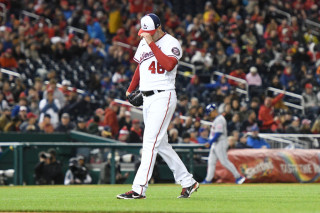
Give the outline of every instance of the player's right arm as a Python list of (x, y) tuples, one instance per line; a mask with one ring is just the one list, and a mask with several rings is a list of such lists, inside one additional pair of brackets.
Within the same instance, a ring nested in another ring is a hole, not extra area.
[(127, 96), (138, 87), (140, 80), (140, 76), (139, 63), (134, 73), (133, 77), (129, 86), (126, 92), (126, 96)]

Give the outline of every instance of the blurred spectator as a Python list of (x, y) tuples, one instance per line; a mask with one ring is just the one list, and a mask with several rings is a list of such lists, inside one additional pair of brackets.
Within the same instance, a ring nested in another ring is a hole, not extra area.
[(5, 126), (11, 121), (11, 112), (9, 107), (5, 108), (4, 108), (1, 115), (0, 120), (0, 132), (4, 131)]
[(51, 147), (48, 151), (51, 157), (50, 158), (50, 163), (49, 167), (52, 180), (54, 183), (55, 184), (63, 184), (63, 179), (62, 166), (60, 162), (56, 158), (56, 150), (52, 148)]
[(280, 94), (274, 98), (268, 97), (266, 97), (264, 101), (264, 105), (262, 105), (260, 106), (258, 119), (263, 122), (262, 123), (261, 129), (263, 132), (267, 132), (274, 131), (276, 127), (275, 128), (274, 113), (274, 105), (280, 101), (284, 96), (283, 92), (282, 94)]
[(199, 136), (197, 138), (198, 143), (200, 144), (204, 144), (208, 143), (209, 130), (207, 128), (203, 127), (199, 129)]
[(9, 106), (8, 102), (4, 99), (4, 96), (1, 90), (0, 92), (0, 112), (1, 114), (4, 110), (5, 109), (9, 107)]
[(30, 111), (27, 115), (27, 121), (25, 121), (21, 124), (20, 128), (21, 132), (39, 132), (40, 130), (40, 129), (36, 122), (37, 122), (37, 116), (31, 112)]
[(102, 43), (106, 43), (106, 38), (104, 33), (101, 27), (101, 26), (98, 21), (94, 20), (93, 18), (89, 16), (86, 21), (87, 23), (87, 31), (91, 39), (92, 38), (99, 39)]
[(53, 133), (54, 131), (54, 127), (52, 123), (51, 122), (51, 115), (49, 114), (44, 114), (43, 121), (41, 122), (39, 122), (39, 126), (40, 130), (44, 132), (45, 133)]
[(105, 126), (101, 132), (101, 136), (107, 138), (113, 138), (112, 135), (112, 131), (111, 127), (107, 125), (108, 126)]
[(44, 185), (51, 184), (49, 167), (50, 161), (50, 154), (47, 153), (42, 151), (43, 152), (40, 152), (38, 156), (39, 158), (39, 163), (35, 166), (34, 173), (35, 184), (38, 185)]
[(20, 116), (15, 116), (17, 117), (13, 117), (12, 120), (11, 120), (7, 123), (3, 129), (3, 132), (20, 132), (20, 126), (22, 122), (22, 120), (18, 117)]
[[(246, 75), (243, 71), (243, 67), (242, 69), (241, 65), (237, 65), (236, 69), (230, 73), (230, 76), (238, 78), (245, 80), (246, 79)], [(236, 81), (229, 79), (228, 81), (231, 86), (238, 87), (244, 87), (241, 85), (243, 84)]]
[(14, 69), (18, 68), (18, 64), (16, 60), (12, 55), (12, 50), (13, 49), (9, 48), (3, 53), (2, 54), (0, 58), (0, 66), (4, 68), (11, 69), (11, 70)]
[(179, 139), (178, 134), (178, 130), (174, 128), (173, 128), (169, 130), (168, 135), (168, 142), (171, 143), (178, 143)]
[(112, 137), (116, 137), (119, 131), (119, 126), (117, 117), (117, 113), (119, 109), (119, 104), (118, 104), (114, 101), (110, 103), (109, 108), (108, 106), (105, 110), (104, 125), (109, 125), (112, 131)]
[(3, 84), (2, 89), (5, 100), (9, 103), (10, 106), (13, 106), (15, 102), (15, 100), (11, 90), (10, 83), (8, 81), (4, 81)]
[(235, 130), (240, 131), (241, 127), (240, 116), (238, 113), (234, 113), (236, 114), (233, 114), (231, 122), (228, 122), (227, 127), (228, 132), (231, 132)]
[(314, 134), (320, 134), (320, 118), (318, 117), (312, 126), (311, 132)]
[(300, 128), (300, 121), (299, 117), (295, 116), (293, 116), (291, 124), (285, 129), (285, 132), (288, 133), (299, 133), (300, 131), (299, 126)]
[(61, 121), (60, 122), (55, 130), (57, 132), (70, 132), (71, 130), (75, 129), (75, 127), (74, 123), (70, 121), (70, 115), (67, 113), (63, 113), (61, 117)]
[(236, 140), (233, 136), (229, 136), (228, 139), (228, 151), (230, 149), (234, 149), (236, 146)]
[(250, 71), (247, 75), (246, 73), (246, 80), (249, 86), (250, 97), (259, 96), (259, 90), (261, 90), (262, 82), (262, 80), (260, 76), (256, 67), (250, 67)]
[(58, 99), (54, 98), (54, 90), (51, 88), (49, 88), (46, 95), (47, 97), (41, 100), (39, 104), (40, 113), (39, 123), (41, 123), (43, 121), (44, 117), (45, 114), (49, 114), (51, 117), (51, 122), (54, 127), (57, 127), (59, 122), (59, 115), (58, 113), (61, 107), (61, 106)]
[(140, 121), (137, 119), (133, 119), (132, 122), (132, 126), (129, 132), (129, 136), (128, 141), (130, 143), (141, 143), (142, 141), (143, 135), (143, 131), (141, 127), (140, 126)]
[(313, 133), (311, 131), (311, 120), (307, 119), (303, 119), (301, 122), (300, 133), (303, 134), (309, 134)]
[(129, 137), (129, 132), (127, 126), (124, 126), (120, 129), (119, 134), (118, 140), (122, 142), (127, 142)]
[[(13, 107), (11, 113), (12, 111), (11, 116), (13, 117), (18, 116), (20, 109), (21, 106), (23, 110), (24, 109), (26, 108), (28, 103), (26, 98), (20, 98), (19, 101), (18, 105), (17, 105)], [(21, 111), (23, 111), (22, 109)], [(23, 106), (25, 107), (22, 107)]]
[(70, 86), (71, 86), (70, 81), (66, 80), (63, 80), (61, 84), (63, 86), (59, 88), (59, 89), (67, 99), (68, 95), (69, 96), (71, 91), (67, 88)]
[(243, 134), (245, 135), (241, 135), (237, 141), (235, 147), (237, 149), (243, 149), (252, 148), (252, 147), (247, 145), (247, 138), (248, 138), (247, 134)]
[(124, 116), (120, 117), (119, 122), (119, 127), (120, 129), (124, 127), (125, 126), (128, 128), (126, 129), (130, 129), (131, 127), (131, 115), (130, 111), (125, 111), (124, 114)]
[(247, 141), (247, 145), (253, 148), (259, 149), (260, 148), (270, 148), (270, 146), (264, 139), (259, 137), (259, 128), (256, 126), (255, 126), (251, 128), (252, 135), (248, 136)]
[(308, 83), (305, 86), (305, 90), (302, 94), (304, 101), (306, 114), (311, 118), (314, 118), (314, 116), (317, 116), (319, 111), (319, 105), (318, 100), (316, 95), (313, 91), (313, 87), (312, 84)]
[(77, 119), (77, 125), (76, 130), (82, 132), (87, 132), (86, 123), (84, 118), (79, 116)]
[(59, 105), (61, 108), (64, 107), (65, 103), (65, 97), (63, 93), (57, 88), (57, 81), (55, 79), (51, 79), (48, 85), (48, 87), (46, 91), (45, 91), (43, 95), (44, 99), (48, 97), (47, 96), (48, 92), (52, 90), (53, 92), (53, 96), (55, 100), (56, 98), (59, 102)]
[(84, 164), (84, 160), (82, 156), (81, 158), (77, 157), (79, 158), (71, 158), (69, 161), (69, 168), (66, 173), (65, 176), (64, 181), (64, 185), (77, 184), (90, 184), (92, 181), (92, 179), (87, 169)]
[(240, 132), (249, 132), (252, 127), (254, 126), (258, 126), (258, 122), (256, 118), (257, 117), (255, 111), (251, 110), (250, 110), (247, 117), (247, 121), (246, 119), (243, 123), (242, 121)]
[(92, 122), (88, 125), (88, 133), (96, 135), (99, 135), (100, 134), (99, 127), (100, 117), (98, 115), (94, 115)]

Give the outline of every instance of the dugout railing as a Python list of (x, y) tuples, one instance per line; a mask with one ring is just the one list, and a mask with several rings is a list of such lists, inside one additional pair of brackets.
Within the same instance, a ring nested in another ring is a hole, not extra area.
[[(13, 161), (14, 177), (13, 179), (14, 185), (23, 185), (24, 161), (23, 163), (24, 157), (24, 149), (28, 148), (29, 149), (33, 147), (72, 147), (77, 148), (81, 147), (96, 148), (106, 148), (110, 149), (111, 157), (110, 162), (111, 160), (110, 180), (111, 184), (115, 184), (115, 163), (116, 165), (115, 158), (115, 150), (122, 150), (135, 149), (139, 150), (143, 147), (141, 143), (112, 143), (90, 142), (92, 143), (80, 142), (75, 143), (69, 142), (2, 142), (0, 145), (3, 147), (10, 147), (13, 151)], [(188, 165), (190, 173), (193, 173), (194, 169), (194, 164), (193, 160), (194, 150), (205, 147), (203, 145), (195, 144), (172, 144), (173, 149), (179, 150), (188, 151)]]

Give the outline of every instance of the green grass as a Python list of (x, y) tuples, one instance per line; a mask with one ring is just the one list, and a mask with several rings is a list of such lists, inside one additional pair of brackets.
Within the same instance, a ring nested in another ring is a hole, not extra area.
[(245, 184), (241, 185), (229, 184), (219, 184), (201, 185), (198, 192), (194, 193), (190, 199), (176, 199), (181, 190), (180, 186), (172, 184), (155, 184), (149, 186), (147, 193), (147, 199), (143, 200), (122, 200), (116, 199), (116, 195), (124, 192), (130, 190), (130, 185), (105, 185), (71, 186), (28, 186), (0, 187), (0, 211), (65, 212), (228, 212), (232, 213), (241, 212), (250, 212), (259, 213), (270, 212), (275, 213), (282, 212), (286, 213), (301, 212), (320, 212), (320, 184)]

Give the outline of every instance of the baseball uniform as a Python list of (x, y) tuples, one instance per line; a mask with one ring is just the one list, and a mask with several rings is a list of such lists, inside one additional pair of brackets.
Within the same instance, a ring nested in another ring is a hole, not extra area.
[[(173, 114), (175, 110), (177, 102), (177, 98), (175, 90), (175, 81), (177, 70), (177, 63), (182, 55), (182, 49), (178, 40), (168, 34), (161, 32), (158, 40), (148, 43), (145, 38), (141, 40), (133, 59), (139, 64), (131, 83), (139, 76), (139, 90), (144, 94), (143, 99), (143, 115), (145, 127), (143, 138), (143, 145), (141, 163), (134, 180), (132, 187), (132, 191), (117, 196), (117, 198), (124, 199), (128, 199), (145, 198), (146, 189), (148, 188), (148, 183), (151, 178), (157, 154), (159, 154), (168, 165), (173, 173), (176, 182), (181, 184), (181, 186), (187, 190), (186, 196), (181, 197), (190, 197), (191, 193), (197, 189), (199, 185), (193, 178), (192, 174), (190, 174), (176, 152), (168, 142), (167, 130)], [(154, 33), (160, 25), (160, 19), (154, 14), (148, 14), (141, 19), (141, 27), (139, 35), (143, 32)], [(168, 68), (168, 63), (173, 65)], [(149, 32), (148, 28), (152, 28)]]
[(221, 164), (231, 172), (235, 178), (236, 179), (240, 178), (241, 177), (239, 173), (236, 169), (234, 165), (228, 160), (227, 151), (228, 147), (227, 130), (227, 126), (226, 121), (223, 115), (218, 115), (214, 120), (212, 125), (211, 127), (210, 134), (209, 138), (211, 139), (214, 137), (215, 133), (219, 133), (221, 134), (216, 142), (212, 144), (211, 148), (210, 149), (208, 160), (208, 165), (207, 174), (205, 180), (210, 183), (214, 176), (216, 164), (217, 160), (219, 160)]

